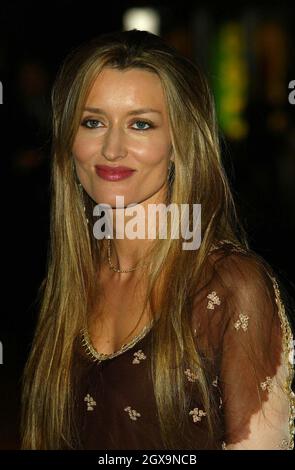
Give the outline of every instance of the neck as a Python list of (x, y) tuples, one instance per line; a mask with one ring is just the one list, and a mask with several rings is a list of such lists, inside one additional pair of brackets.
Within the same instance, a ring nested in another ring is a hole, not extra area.
[[(166, 203), (166, 188), (164, 184), (158, 192), (140, 203), (134, 206), (132, 215), (126, 214), (127, 208), (117, 209), (113, 209), (111, 216), (113, 220), (113, 237), (111, 240), (111, 261), (116, 268), (127, 270), (145, 263), (145, 258), (155, 239), (148, 239), (148, 225), (150, 228), (152, 221), (154, 225), (156, 221), (148, 220), (148, 208), (150, 204), (155, 204)], [(136, 277), (137, 273), (143, 273), (144, 267), (139, 266), (136, 270), (129, 273), (117, 273), (112, 270), (112, 276), (117, 277), (124, 277), (124, 279)], [(129, 222), (136, 217), (136, 223), (132, 226), (137, 233), (140, 233), (143, 238), (138, 238), (132, 239), (128, 237), (128, 233), (131, 227)], [(107, 249), (107, 240), (104, 240), (104, 258), (108, 264)], [(155, 232), (158, 233), (157, 226), (154, 226)]]

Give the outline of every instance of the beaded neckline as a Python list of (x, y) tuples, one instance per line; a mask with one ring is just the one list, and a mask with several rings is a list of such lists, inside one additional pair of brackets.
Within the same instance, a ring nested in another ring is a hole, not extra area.
[(139, 334), (135, 336), (132, 340), (127, 343), (123, 344), (120, 349), (112, 353), (99, 353), (93, 346), (90, 339), (87, 329), (85, 328), (81, 330), (81, 339), (82, 345), (90, 359), (91, 359), (95, 362), (100, 362), (104, 360), (111, 359), (118, 356), (122, 354), (126, 351), (130, 349), (144, 337), (150, 331), (154, 323), (154, 319), (150, 324), (145, 326), (140, 332)]

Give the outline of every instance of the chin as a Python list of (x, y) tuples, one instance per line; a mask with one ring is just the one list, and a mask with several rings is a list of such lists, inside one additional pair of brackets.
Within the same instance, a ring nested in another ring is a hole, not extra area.
[[(95, 199), (96, 204), (108, 205), (112, 207), (113, 208), (123, 208), (131, 204), (131, 201), (129, 197), (122, 194), (117, 194), (119, 195), (114, 195), (107, 197), (95, 197), (94, 201)], [(121, 201), (118, 201), (118, 207), (116, 204), (116, 197), (124, 198), (122, 206)]]

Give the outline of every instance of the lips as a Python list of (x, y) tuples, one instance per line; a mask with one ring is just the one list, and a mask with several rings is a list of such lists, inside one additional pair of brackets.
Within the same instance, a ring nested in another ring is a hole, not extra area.
[(136, 171), (132, 169), (124, 166), (112, 167), (104, 165), (96, 165), (95, 168), (96, 174), (101, 178), (105, 180), (112, 181), (118, 181), (129, 177)]

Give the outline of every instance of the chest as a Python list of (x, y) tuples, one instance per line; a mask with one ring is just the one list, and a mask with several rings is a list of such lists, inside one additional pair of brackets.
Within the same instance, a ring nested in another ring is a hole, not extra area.
[(135, 338), (151, 320), (150, 311), (149, 307), (144, 307), (144, 292), (142, 286), (121, 286), (110, 283), (105, 285), (103, 291), (97, 298), (93, 309), (89, 316), (88, 332), (92, 345), (99, 353), (110, 354), (118, 350), (125, 344), (129, 342)]

